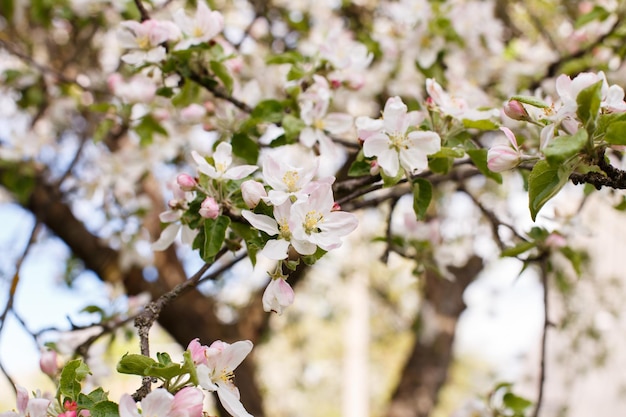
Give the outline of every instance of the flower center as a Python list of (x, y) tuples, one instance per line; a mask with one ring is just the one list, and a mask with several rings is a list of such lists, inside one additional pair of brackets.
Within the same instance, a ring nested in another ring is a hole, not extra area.
[(284, 239), (289, 241), (291, 237), (291, 234), (287, 219), (284, 218), (277, 221), (278, 226), (279, 230), (279, 236)]
[(307, 213), (305, 217), (304, 224), (303, 224), (305, 232), (308, 234), (314, 233), (318, 233), (322, 230), (317, 225), (323, 221), (323, 214), (315, 210), (312, 210)]
[(325, 126), (325, 124), (324, 120), (320, 119), (315, 119), (313, 122), (313, 127), (319, 130), (324, 130)]
[(150, 40), (148, 36), (139, 36), (141, 37), (137, 37), (136, 40), (137, 44), (140, 49), (145, 50), (150, 49), (151, 45)]
[(299, 175), (297, 171), (287, 171), (284, 175), (282, 179), (283, 183), (286, 185), (288, 193), (289, 192), (294, 192), (298, 190), (297, 185), (297, 183), (299, 179)]
[(227, 384), (232, 383), (232, 381), (234, 378), (234, 374), (232, 371), (222, 370), (219, 376), (219, 379), (223, 382)]
[(226, 171), (227, 167), (224, 163), (216, 163), (215, 166), (216, 170), (220, 173), (224, 173)]
[(390, 140), (390, 148), (394, 149), (398, 151), (402, 150), (403, 149), (409, 149), (407, 138), (405, 134), (402, 134), (398, 132), (391, 132), (387, 134)]
[(204, 34), (204, 32), (202, 28), (198, 26), (196, 26), (193, 28), (192, 35), (193, 37), (198, 38), (202, 37)]

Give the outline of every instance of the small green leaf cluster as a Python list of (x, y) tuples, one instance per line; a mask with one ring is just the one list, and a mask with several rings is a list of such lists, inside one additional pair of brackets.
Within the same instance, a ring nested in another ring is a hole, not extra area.
[(182, 363), (174, 363), (168, 353), (157, 353), (157, 359), (138, 354), (125, 354), (118, 363), (117, 369), (118, 373), (136, 375), (143, 377), (149, 377), (160, 382), (161, 386), (170, 392), (175, 393), (185, 387), (198, 385), (198, 382), (195, 365), (188, 350), (183, 353), (183, 359)]

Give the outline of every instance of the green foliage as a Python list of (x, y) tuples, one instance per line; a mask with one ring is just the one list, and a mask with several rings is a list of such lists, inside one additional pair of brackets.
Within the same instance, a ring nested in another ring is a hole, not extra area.
[(529, 194), (529, 206), (532, 220), (535, 220), (538, 212), (550, 199), (556, 195), (565, 184), (573, 170), (569, 165), (552, 166), (546, 161), (543, 160), (536, 163), (531, 172), (528, 180)]
[(417, 220), (423, 220), (426, 214), (428, 208), (432, 199), (433, 192), (432, 185), (428, 180), (421, 178), (417, 178), (412, 181), (413, 203), (413, 209), (415, 213)]
[(498, 124), (492, 121), (487, 119), (479, 120), (463, 119), (463, 123), (464, 127), (469, 129), (471, 128), (481, 130), (494, 130), (498, 128)]
[(154, 134), (159, 134), (167, 137), (167, 132), (155, 118), (152, 115), (148, 114), (141, 118), (140, 122), (133, 128), (140, 138), (140, 144), (144, 146), (151, 144), (153, 141)]
[(69, 362), (62, 368), (57, 395), (62, 398), (68, 398), (74, 401), (78, 398), (82, 388), (81, 382), (91, 373), (88, 367), (81, 359), (77, 359), (69, 361)]
[(503, 250), (500, 255), (503, 257), (516, 257), (536, 247), (537, 246), (536, 242), (532, 241), (525, 241), (514, 246)]
[(205, 219), (203, 230), (204, 239), (202, 247), (199, 248), (201, 258), (206, 262), (211, 262), (221, 249), (225, 239), (227, 229), (230, 224), (230, 218), (221, 215), (214, 219)]
[(26, 205), (28, 202), (36, 184), (36, 169), (34, 165), (26, 163), (17, 163), (10, 161), (0, 160), (0, 182), (14, 197), (21, 205)]
[(551, 141), (549, 143), (543, 151), (547, 161), (550, 165), (555, 166), (567, 160), (581, 152), (587, 143), (588, 135), (586, 130), (580, 129), (573, 135), (558, 136)]
[(607, 143), (614, 145), (626, 145), (626, 121), (617, 121), (608, 125), (604, 138)]
[(590, 133), (595, 127), (595, 120), (599, 111), (602, 98), (601, 87), (602, 89), (602, 81), (598, 81), (592, 85), (580, 91), (576, 99), (578, 106), (577, 111), (577, 115)]
[(511, 97), (509, 100), (513, 100), (539, 108), (550, 108), (550, 105), (543, 101), (532, 96), (516, 95)]
[(578, 17), (574, 25), (575, 28), (578, 29), (584, 26), (589, 23), (597, 20), (597, 21), (601, 22), (607, 19), (611, 15), (606, 9), (599, 5), (594, 5), (593, 9), (589, 12)]
[(233, 83), (234, 83), (233, 79), (225, 65), (219, 61), (213, 60), (209, 63), (211, 70), (216, 77), (220, 80), (230, 95), (232, 93)]
[(259, 148), (258, 144), (247, 135), (242, 133), (237, 133), (233, 135), (231, 142), (233, 154), (243, 159), (246, 163), (251, 164), (256, 164), (259, 156)]
[(467, 149), (466, 152), (478, 170), (486, 177), (491, 179), (495, 181), (499, 184), (502, 184), (502, 175), (493, 171), (489, 170), (487, 163), (488, 159), (487, 160), (488, 150), (486, 149)]

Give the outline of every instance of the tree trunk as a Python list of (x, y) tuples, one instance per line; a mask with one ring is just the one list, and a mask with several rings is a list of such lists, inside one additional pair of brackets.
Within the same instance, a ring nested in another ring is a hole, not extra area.
[(398, 384), (393, 395), (387, 411), (387, 417), (428, 417), (436, 405), (439, 391), (445, 382), (452, 359), (453, 342), (458, 318), (465, 308), (462, 296), (464, 291), (482, 269), (482, 259), (474, 255), (462, 268), (449, 268), (454, 278), (453, 282), (441, 277), (434, 271), (427, 271), (425, 275), (423, 306), (416, 323), (415, 329), (434, 328), (433, 332), (418, 331), (412, 350), (404, 367)]

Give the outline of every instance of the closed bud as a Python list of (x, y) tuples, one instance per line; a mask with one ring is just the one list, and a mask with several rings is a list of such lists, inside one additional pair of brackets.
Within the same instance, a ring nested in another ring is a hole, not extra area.
[(487, 163), (489, 170), (496, 172), (502, 172), (516, 167), (520, 161), (520, 156), (519, 151), (507, 145), (496, 145), (488, 150)]
[(247, 206), (251, 209), (257, 206), (259, 202), (262, 197), (267, 197), (267, 193), (263, 185), (259, 182), (252, 180), (247, 180), (241, 184), (242, 197)]
[(55, 377), (59, 369), (57, 358), (57, 352), (53, 350), (47, 349), (42, 351), (40, 361), (40, 367), (43, 372), (47, 375), (53, 378)]
[(206, 197), (204, 201), (201, 203), (201, 207), (198, 213), (204, 218), (214, 219), (218, 217), (219, 213), (219, 205), (213, 197)]
[(179, 187), (182, 191), (193, 191), (195, 188), (197, 184), (194, 178), (187, 174), (182, 173), (178, 175), (176, 180)]
[(505, 114), (510, 118), (514, 120), (522, 121), (526, 121), (530, 119), (529, 115), (522, 103), (516, 100), (511, 100), (505, 104), (503, 109)]

